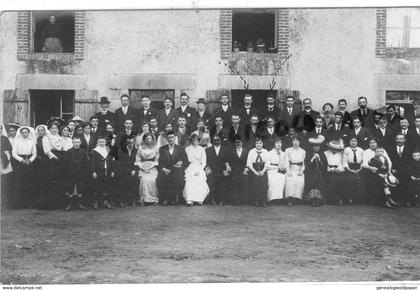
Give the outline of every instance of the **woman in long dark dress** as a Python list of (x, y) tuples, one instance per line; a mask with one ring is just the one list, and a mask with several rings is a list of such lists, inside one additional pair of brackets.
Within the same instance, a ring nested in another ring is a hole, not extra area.
[(305, 175), (306, 193), (303, 199), (308, 202), (313, 206), (321, 206), (324, 202), (324, 197), (326, 189), (325, 182), (325, 178), (324, 174), (327, 164), (325, 156), (321, 151), (321, 146), (325, 139), (321, 134), (316, 137), (308, 139), (309, 144), (312, 145), (312, 149), (307, 152), (305, 160), (305, 166), (306, 170)]
[(250, 191), (255, 206), (261, 206), (265, 207), (267, 202), (267, 196), (268, 182), (267, 171), (269, 163), (268, 152), (267, 150), (263, 148), (263, 142), (261, 139), (257, 138), (255, 142), (255, 147), (249, 151), (247, 161), (247, 165), (250, 170), (249, 180), (250, 182)]
[(1, 146), (1, 165), (0, 169), (1, 183), (2, 201), (1, 199), (2, 204), (8, 205), (10, 197), (11, 178), (11, 174), (13, 170), (11, 165), (12, 151), (12, 147), (10, 142), (8, 138), (6, 130), (3, 124), (0, 124)]
[(40, 199), (43, 193), (47, 190), (47, 186), (48, 182), (47, 180), (48, 176), (47, 163), (47, 157), (44, 153), (44, 149), (42, 140), (46, 135), (48, 131), (47, 126), (41, 124), (36, 127), (35, 131), (36, 139), (37, 157), (34, 163), (35, 173), (35, 184), (34, 182), (36, 197), (36, 206), (39, 206)]

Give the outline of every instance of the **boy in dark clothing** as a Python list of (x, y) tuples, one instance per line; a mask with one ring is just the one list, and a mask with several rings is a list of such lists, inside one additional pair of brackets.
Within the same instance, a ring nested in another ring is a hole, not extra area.
[(415, 150), (412, 154), (412, 158), (411, 162), (408, 167), (407, 172), (409, 176), (408, 193), (409, 191), (409, 202), (411, 206), (411, 204), (414, 206), (419, 206), (420, 202), (420, 198), (419, 200), (420, 194), (420, 152), (419, 150)]
[(85, 185), (88, 179), (89, 162), (88, 155), (86, 151), (80, 147), (81, 143), (81, 137), (76, 135), (73, 139), (73, 147), (67, 151), (65, 158), (65, 163), (67, 167), (67, 172), (71, 173), (68, 175), (69, 181), (69, 190), (67, 194), (69, 198), (69, 203), (65, 209), (66, 211), (70, 211), (75, 205), (80, 209), (84, 210), (88, 209), (82, 205), (82, 194), (86, 189)]

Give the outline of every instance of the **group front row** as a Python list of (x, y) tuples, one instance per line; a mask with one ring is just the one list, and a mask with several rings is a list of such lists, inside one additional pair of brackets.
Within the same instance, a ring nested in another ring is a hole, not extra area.
[[(2, 136), (2, 190), (14, 206), (47, 208), (64, 207), (68, 210), (105, 207), (110, 209), (117, 205), (123, 207), (150, 204), (156, 205), (193, 204), (220, 204), (266, 206), (268, 202), (273, 203), (285, 202), (290, 206), (296, 203), (306, 202), (314, 206), (340, 204), (366, 203), (372, 205), (383, 205), (389, 208), (396, 208), (401, 200), (412, 205), (418, 203), (420, 187), (420, 152), (414, 149), (409, 163), (395, 169), (385, 149), (378, 146), (377, 140), (373, 138), (369, 141), (369, 148), (365, 150), (358, 147), (356, 135), (349, 138), (349, 147), (345, 148), (341, 139), (326, 142), (322, 134), (308, 139), (310, 145), (305, 151), (300, 145), (300, 136), (291, 136), (292, 146), (282, 151), (283, 138), (275, 137), (273, 150), (268, 151), (264, 148), (263, 140), (256, 138), (254, 148), (248, 150), (239, 134), (234, 137), (234, 147), (223, 146), (219, 135), (214, 135), (211, 147), (205, 148), (200, 145), (199, 134), (192, 133), (187, 148), (177, 145), (174, 131), (167, 131), (163, 136), (168, 144), (160, 147), (151, 133), (143, 134), (141, 142), (137, 147), (134, 135), (127, 135), (123, 141), (125, 145), (115, 151), (106, 136), (97, 136), (95, 148), (89, 152), (81, 147), (83, 138), (77, 135), (67, 141), (58, 135), (58, 126), (52, 125), (48, 131), (37, 138), (33, 129), (25, 126), (19, 128), (18, 133), (12, 144), (8, 143), (7, 137)], [(68, 150), (56, 151), (61, 146), (68, 146)], [(397, 141), (405, 136), (396, 135)]]

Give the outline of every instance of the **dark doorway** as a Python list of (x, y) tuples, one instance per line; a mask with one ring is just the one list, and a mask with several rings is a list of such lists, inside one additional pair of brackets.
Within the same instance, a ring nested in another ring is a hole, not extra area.
[(49, 16), (55, 16), (56, 22), (59, 28), (59, 39), (61, 43), (62, 49), (62, 53), (74, 53), (75, 26), (75, 19), (74, 12), (68, 11), (65, 12), (61, 11), (39, 11), (37, 12), (32, 12), (33, 19), (34, 35), (33, 48), (34, 52), (47, 52), (43, 50), (46, 34), (47, 36), (47, 27), (49, 23)]
[(142, 107), (142, 105), (141, 100), (142, 96), (149, 96), (151, 101), (151, 107), (155, 108), (157, 110), (163, 109), (164, 107), (163, 102), (166, 97), (170, 97), (174, 102), (174, 97), (175, 93), (174, 90), (147, 90), (136, 89), (132, 90), (129, 90), (130, 100), (130, 105), (138, 109)]
[(63, 119), (67, 121), (73, 118), (74, 112), (74, 94), (75, 94), (73, 90), (30, 90), (31, 112), (31, 123), (36, 126), (40, 124), (45, 124), (52, 117), (58, 117)]
[(261, 110), (260, 111), (264, 109), (266, 105), (266, 99), (268, 95), (274, 95), (276, 99), (277, 97), (277, 91), (265, 90), (247, 90), (249, 91), (241, 90), (231, 90), (232, 106), (233, 108), (237, 110), (243, 106), (243, 100), (246, 93), (251, 94), (253, 97), (253, 106), (259, 110)]

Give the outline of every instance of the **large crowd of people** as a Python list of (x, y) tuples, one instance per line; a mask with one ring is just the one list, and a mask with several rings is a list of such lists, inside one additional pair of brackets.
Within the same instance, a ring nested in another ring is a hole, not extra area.
[(246, 93), (242, 108), (232, 109), (228, 95), (220, 96), (221, 107), (211, 115), (206, 109), (206, 101), (201, 97), (197, 102), (197, 110), (189, 105), (189, 96), (183, 92), (180, 97), (180, 106), (175, 110), (173, 98), (165, 98), (163, 109), (158, 111), (151, 107), (149, 96), (142, 96), (142, 109), (132, 108), (128, 94), (121, 95), (121, 107), (114, 112), (110, 111), (107, 96), (100, 99), (101, 110), (88, 120), (76, 117), (66, 122), (58, 118), (52, 118), (45, 124), (33, 128), (12, 123), (1, 126), (1, 172), (3, 201), (10, 207), (38, 208), (93, 209), (131, 206), (184, 204), (188, 206), (205, 204), (218, 205), (251, 205), (264, 207), (268, 204), (351, 205), (357, 203), (391, 208), (418, 206), (420, 189), (420, 115), (409, 118), (398, 113), (394, 105), (387, 106), (386, 113), (368, 108), (367, 97), (358, 98), (358, 109), (351, 112), (346, 111), (347, 101), (343, 99), (338, 100), (338, 111), (331, 103), (324, 104), (322, 113), (315, 111), (309, 98), (302, 100), (303, 108), (298, 107), (293, 96), (286, 97), (285, 109), (277, 107), (274, 96), (267, 96), (267, 104), (263, 111), (254, 108), (252, 95)]

